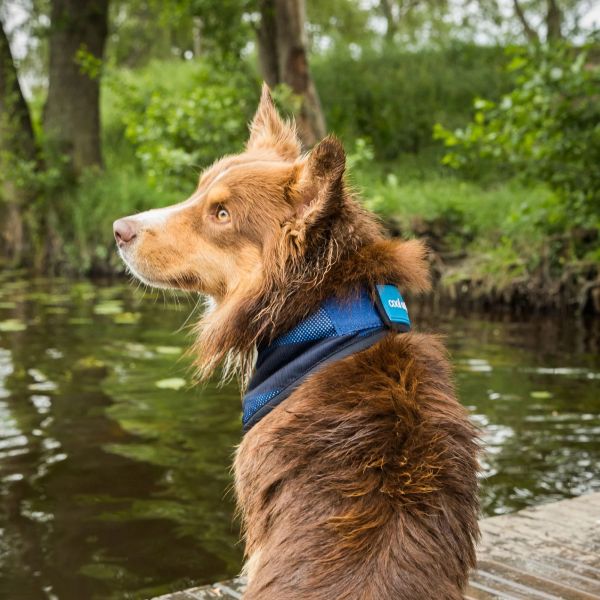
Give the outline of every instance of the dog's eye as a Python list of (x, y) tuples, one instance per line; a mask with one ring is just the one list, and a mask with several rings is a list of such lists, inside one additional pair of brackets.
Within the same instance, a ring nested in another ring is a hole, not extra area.
[(222, 223), (229, 221), (230, 217), (230, 215), (228, 211), (225, 207), (221, 206), (217, 206), (216, 216), (217, 220)]

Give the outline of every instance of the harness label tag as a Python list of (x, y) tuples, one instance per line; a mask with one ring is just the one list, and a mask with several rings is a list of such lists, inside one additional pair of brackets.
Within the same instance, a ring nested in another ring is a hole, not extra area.
[(397, 287), (389, 284), (376, 285), (376, 304), (382, 318), (387, 326), (397, 331), (405, 332), (410, 330), (411, 324), (406, 305)]

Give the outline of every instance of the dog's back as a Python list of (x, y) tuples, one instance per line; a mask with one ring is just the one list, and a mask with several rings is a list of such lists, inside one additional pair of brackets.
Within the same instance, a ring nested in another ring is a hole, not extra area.
[(236, 488), (244, 514), (251, 573), (246, 599), (312, 599), (392, 600), (459, 599), (475, 559), (474, 542), (477, 536), (477, 445), (475, 432), (462, 407), (456, 401), (444, 349), (437, 338), (423, 334), (391, 334), (374, 346), (323, 368), (299, 387), (281, 406), (268, 415), (245, 436), (236, 458)]

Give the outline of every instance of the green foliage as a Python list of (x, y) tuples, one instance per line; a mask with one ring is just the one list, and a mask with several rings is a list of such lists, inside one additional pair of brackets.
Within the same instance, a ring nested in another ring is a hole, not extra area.
[(75, 55), (75, 60), (80, 68), (81, 72), (85, 74), (92, 79), (97, 79), (101, 76), (102, 64), (102, 60), (91, 53), (84, 43), (77, 51)]
[(154, 63), (140, 73), (126, 73), (115, 76), (111, 84), (113, 97), (119, 97), (120, 118), (125, 126), (125, 136), (132, 146), (136, 157), (152, 185), (162, 189), (189, 190), (195, 176), (193, 172), (205, 167), (224, 154), (239, 151), (247, 133), (247, 124), (255, 108), (259, 85), (242, 68), (232, 72), (223, 66), (219, 68), (207, 61), (195, 61), (191, 63)]
[(161, 192), (149, 186), (144, 176), (135, 171), (130, 165), (123, 165), (119, 168), (114, 167), (106, 172), (89, 171), (85, 173), (77, 187), (60, 195), (54, 194), (55, 204), (63, 209), (58, 216), (60, 229), (69, 235), (63, 235), (64, 249), (68, 263), (72, 268), (81, 273), (93, 271), (98, 272), (120, 268), (119, 262), (114, 250), (114, 241), (112, 237), (112, 222), (120, 217), (156, 207), (170, 204), (183, 199), (176, 193)]
[(376, 211), (406, 234), (428, 238), (438, 250), (469, 257), (470, 275), (493, 275), (497, 277), (507, 277), (536, 270), (545, 257), (558, 267), (565, 261), (576, 259), (577, 248), (565, 248), (562, 242), (555, 248), (549, 247), (549, 240), (563, 236), (567, 226), (567, 218), (559, 198), (544, 185), (525, 185), (515, 180), (484, 185), (451, 177), (440, 177), (431, 172), (422, 179), (389, 173), (383, 179), (375, 178), (367, 171), (361, 171), (356, 178), (370, 208)]
[(257, 4), (256, 0), (112, 0), (111, 5), (111, 19), (117, 26), (108, 47), (108, 57), (116, 64), (122, 66), (142, 66), (154, 59), (169, 59), (175, 57), (189, 57), (238, 58), (254, 36), (251, 18)]
[(320, 43), (325, 42), (328, 46), (334, 45), (336, 49), (352, 44), (362, 46), (370, 44), (377, 40), (378, 35), (369, 24), (370, 18), (375, 15), (379, 16), (373, 6), (369, 6), (360, 0), (329, 0), (325, 3), (321, 0), (307, 0), (306, 4), (310, 35), (316, 52)]
[(600, 69), (587, 61), (586, 52), (575, 53), (566, 47), (517, 50), (508, 68), (516, 77), (516, 84), (513, 90), (498, 101), (476, 99), (474, 120), (465, 128), (452, 131), (440, 125), (436, 127), (436, 136), (443, 141), (450, 150), (443, 159), (445, 163), (472, 177), (491, 171), (506, 176), (518, 176), (527, 182), (544, 182), (554, 189), (563, 201), (571, 219), (584, 225), (589, 225), (589, 216), (594, 217), (597, 224), (600, 207), (600, 106), (598, 99), (600, 88)]
[(363, 138), (357, 138), (354, 142), (354, 147), (347, 154), (347, 168), (352, 172), (356, 171), (367, 170), (372, 166), (374, 158), (374, 151), (370, 142)]
[(189, 14), (194, 18), (199, 19), (201, 23), (201, 34), (204, 40), (204, 45), (208, 46), (208, 50), (217, 55), (239, 57), (243, 49), (254, 36), (254, 32), (248, 17), (251, 12), (257, 9), (259, 3), (255, 0), (169, 0), (173, 2), (188, 5)]
[[(440, 221), (452, 225), (447, 232), (457, 236), (457, 244), (483, 237), (487, 243), (494, 243), (503, 235), (528, 237), (543, 224), (554, 223), (553, 227), (559, 230), (563, 224), (556, 212), (556, 197), (543, 186), (531, 187), (514, 182), (502, 183), (486, 186), (450, 177), (437, 177), (432, 174), (423, 179), (405, 178), (390, 172), (383, 181), (374, 181), (363, 172), (358, 174), (357, 180), (367, 199), (368, 206), (379, 213), (399, 220), (403, 230), (410, 232), (424, 220), (430, 222)], [(549, 231), (547, 226), (544, 231), (539, 233), (542, 237)]]
[(437, 146), (441, 150), (441, 145), (431, 139), (435, 122), (442, 121), (458, 126), (468, 122), (473, 96), (487, 94), (496, 99), (508, 89), (509, 79), (504, 70), (505, 56), (500, 48), (485, 48), (462, 44), (456, 44), (442, 49), (425, 49), (416, 53), (389, 46), (382, 50), (364, 49), (358, 52), (342, 49), (313, 58), (312, 69), (326, 114), (328, 126), (347, 142), (360, 138), (370, 140), (378, 160), (394, 160), (404, 153), (421, 153)]

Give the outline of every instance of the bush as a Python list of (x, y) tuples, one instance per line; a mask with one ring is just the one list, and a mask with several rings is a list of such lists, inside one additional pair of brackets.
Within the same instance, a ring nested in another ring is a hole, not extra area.
[(328, 126), (348, 143), (357, 138), (370, 139), (378, 160), (394, 160), (403, 153), (422, 153), (435, 146), (441, 155), (442, 144), (434, 141), (432, 136), (434, 123), (442, 121), (458, 127), (469, 121), (473, 97), (485, 94), (495, 99), (509, 89), (509, 77), (503, 68), (506, 60), (502, 49), (461, 44), (442, 49), (425, 49), (415, 52), (387, 47), (382, 51), (365, 49), (357, 56), (337, 48), (335, 52), (315, 56), (311, 65), (326, 114)]
[(195, 60), (187, 63), (155, 62), (139, 72), (123, 72), (114, 74), (110, 86), (113, 97), (118, 98), (118, 110), (126, 138), (132, 146), (136, 157), (152, 185), (160, 189), (173, 188), (189, 191), (193, 172), (205, 167), (224, 154), (238, 152), (247, 136), (247, 124), (255, 110), (259, 91), (258, 82), (238, 64), (233, 70), (213, 65), (208, 61)]
[(436, 127), (436, 134), (451, 150), (444, 158), (445, 163), (472, 177), (491, 170), (509, 177), (516, 176), (527, 182), (544, 182), (554, 189), (565, 204), (565, 210), (573, 223), (584, 225), (597, 224), (600, 208), (600, 104), (597, 99), (600, 86), (600, 68), (587, 62), (585, 51), (576, 55), (571, 48), (535, 48), (518, 51), (509, 66), (509, 70), (517, 75), (515, 88), (498, 102), (479, 99), (474, 103), (476, 111), (473, 120), (466, 128), (453, 131), (441, 126)]

